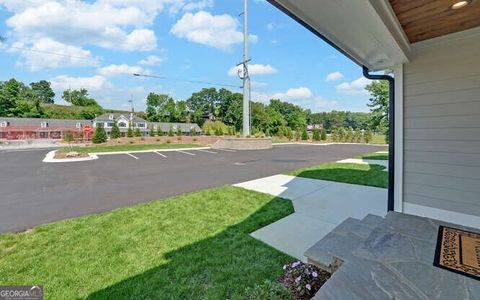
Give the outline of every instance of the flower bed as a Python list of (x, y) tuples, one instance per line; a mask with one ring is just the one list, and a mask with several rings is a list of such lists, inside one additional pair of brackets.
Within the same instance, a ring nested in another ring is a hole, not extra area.
[(297, 261), (283, 267), (285, 272), (280, 281), (285, 287), (291, 291), (293, 299), (298, 300), (304, 300), (311, 299), (329, 278), (330, 278), (331, 274), (316, 267), (316, 266)]

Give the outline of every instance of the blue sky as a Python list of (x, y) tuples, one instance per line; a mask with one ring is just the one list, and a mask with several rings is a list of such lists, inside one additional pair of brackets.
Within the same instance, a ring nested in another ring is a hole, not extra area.
[[(0, 81), (14, 77), (27, 83), (43, 79), (51, 81), (58, 97), (64, 89), (85, 87), (104, 107), (123, 109), (128, 106), (128, 100), (132, 97), (137, 110), (144, 110), (146, 95), (150, 92), (168, 93), (176, 99), (185, 99), (204, 86), (185, 82), (133, 77), (131, 73), (144, 73), (182, 79), (241, 85), (234, 67), (242, 58), (242, 19), (237, 15), (243, 10), (243, 0), (97, 0), (93, 1), (65, 0), (0, 0), (0, 34), (8, 38), (0, 46)], [(360, 67), (265, 1), (259, 0), (250, 0), (250, 12), (252, 100), (267, 102), (271, 98), (277, 98), (297, 104), (316, 112), (334, 110), (368, 111), (368, 95), (364, 90), (367, 80), (362, 78)]]

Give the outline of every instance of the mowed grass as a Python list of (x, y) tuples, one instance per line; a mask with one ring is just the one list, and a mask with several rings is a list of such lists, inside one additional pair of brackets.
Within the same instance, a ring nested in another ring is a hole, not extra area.
[(372, 140), (370, 143), (371, 144), (386, 144), (386, 136), (384, 135), (373, 135)]
[(129, 151), (156, 150), (188, 148), (192, 148), (201, 147), (200, 145), (194, 144), (125, 144), (123, 145), (106, 146), (98, 145), (100, 146), (84, 147), (71, 147), (73, 148), (68, 147), (62, 148), (60, 151), (64, 153), (67, 152), (74, 151), (80, 153), (102, 153), (106, 152)]
[(249, 233), (292, 213), (293, 207), (290, 201), (230, 186), (218, 188), (120, 209), (105, 213), (67, 220), (40, 226), (22, 233), (0, 235), (0, 285), (44, 285), (46, 299), (243, 299), (246, 287), (252, 287), (267, 280), (276, 280), (282, 273), (283, 264), (291, 262), (292, 258), (252, 238)]
[(389, 158), (389, 157), (388, 153), (382, 153), (372, 152), (374, 153), (369, 153), (357, 156), (356, 158), (358, 158), (366, 160), (388, 160)]
[(326, 180), (347, 183), (386, 188), (388, 185), (388, 173), (384, 171), (385, 167), (378, 165), (365, 165), (359, 164), (337, 163), (327, 163), (307, 168), (298, 170), (288, 173), (290, 175), (302, 177), (306, 178)]

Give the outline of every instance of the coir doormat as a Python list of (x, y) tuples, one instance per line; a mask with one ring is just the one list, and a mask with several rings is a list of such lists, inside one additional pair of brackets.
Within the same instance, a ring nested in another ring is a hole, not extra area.
[(436, 266), (460, 274), (479, 280), (480, 280), (480, 234), (444, 226), (440, 226), (438, 236), (434, 264)]

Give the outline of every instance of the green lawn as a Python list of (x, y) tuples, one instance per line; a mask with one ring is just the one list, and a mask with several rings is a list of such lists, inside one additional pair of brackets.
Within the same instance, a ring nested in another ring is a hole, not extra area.
[(288, 173), (290, 175), (308, 178), (326, 180), (363, 185), (386, 188), (388, 185), (388, 173), (384, 171), (384, 167), (377, 165), (348, 164), (346, 163), (327, 163), (320, 165), (298, 170)]
[(389, 160), (388, 153), (380, 153), (372, 152), (374, 153), (369, 153), (357, 156), (356, 158), (358, 158), (368, 160)]
[(386, 144), (386, 139), (385, 141), (386, 136), (384, 135), (373, 135), (372, 140), (370, 143), (371, 144)]
[(120, 209), (105, 213), (92, 215), (39, 226), (23, 233), (0, 235), (0, 285), (44, 285), (46, 299), (243, 299), (246, 288), (261, 284), (266, 280), (275, 281), (282, 273), (283, 264), (291, 262), (292, 258), (252, 238), (249, 233), (293, 213), (292, 202), (263, 194), (228, 186), (213, 189)]
[(184, 148), (188, 148), (201, 147), (200, 145), (192, 144), (123, 144), (125, 145), (104, 146), (98, 145), (100, 146), (84, 147), (71, 147), (73, 148), (66, 147), (61, 149), (61, 152), (67, 152), (74, 151), (80, 153), (98, 153), (105, 152), (128, 151), (155, 150), (169, 149)]

